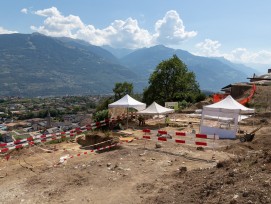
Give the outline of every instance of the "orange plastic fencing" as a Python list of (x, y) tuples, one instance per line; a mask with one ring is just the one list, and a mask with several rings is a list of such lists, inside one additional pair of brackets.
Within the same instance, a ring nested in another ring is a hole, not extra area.
[(214, 94), (213, 97), (213, 101), (214, 103), (218, 102), (222, 100), (228, 96), (228, 94)]
[[(246, 98), (243, 99), (239, 101), (238, 102), (243, 105), (247, 104), (249, 101), (250, 103), (250, 101), (254, 95), (256, 90), (256, 86), (254, 83), (251, 89), (250, 95)], [(213, 101), (214, 103), (218, 102), (222, 100), (228, 96), (228, 94), (214, 94), (213, 97)]]
[(244, 105), (248, 103), (249, 101), (250, 103), (250, 101), (254, 95), (256, 90), (256, 86), (257, 85), (253, 84), (250, 94), (247, 98), (240, 100), (242, 101), (237, 101), (241, 104)]

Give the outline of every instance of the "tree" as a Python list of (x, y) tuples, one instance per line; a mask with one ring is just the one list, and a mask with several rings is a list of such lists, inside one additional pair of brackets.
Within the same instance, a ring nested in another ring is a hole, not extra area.
[(127, 94), (131, 95), (133, 92), (133, 85), (132, 83), (124, 82), (122, 83), (119, 82), (115, 83), (115, 86), (113, 90), (114, 94), (115, 101), (118, 100)]
[(113, 97), (107, 97), (100, 99), (100, 101), (98, 103), (97, 108), (96, 106), (96, 111), (101, 111), (107, 109), (108, 109), (108, 105), (113, 102), (114, 102)]
[(102, 111), (98, 111), (93, 115), (93, 119), (96, 123), (97, 122), (101, 121), (110, 117), (109, 111), (107, 110), (100, 110)]
[(155, 101), (160, 104), (164, 104), (164, 102), (180, 101), (187, 100), (191, 101), (192, 100), (196, 100), (196, 98), (200, 93), (199, 86), (196, 80), (194, 72), (189, 72), (186, 65), (174, 54), (173, 57), (167, 60), (161, 62), (156, 68), (152, 74), (149, 79), (149, 86), (144, 90), (143, 97), (143, 101), (149, 104)]

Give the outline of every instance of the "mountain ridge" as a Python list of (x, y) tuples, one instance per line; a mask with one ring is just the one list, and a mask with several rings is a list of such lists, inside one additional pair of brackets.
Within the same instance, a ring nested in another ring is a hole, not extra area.
[(137, 78), (136, 74), (127, 68), (121, 65), (107, 61), (105, 57), (100, 56), (86, 49), (80, 49), (76, 46), (72, 47), (68, 44), (55, 38), (50, 37), (34, 33), (32, 34), (14, 34), (0, 35), (0, 83), (2, 87), (0, 95), (20, 95), (29, 97), (36, 96), (61, 95), (72, 94), (100, 94), (111, 93), (115, 82), (124, 81), (135, 81)]
[[(134, 91), (140, 93), (148, 84), (148, 78), (157, 65), (163, 60), (167, 60), (175, 54), (186, 64), (189, 70), (194, 72), (202, 90), (218, 91), (222, 87), (231, 83), (245, 80), (248, 74), (243, 72), (246, 68), (245, 66), (241, 72), (236, 64), (218, 59), (196, 56), (184, 50), (174, 49), (159, 45), (148, 48), (143, 48), (133, 51), (126, 49), (117, 49), (114, 53), (114, 48), (110, 48), (112, 52), (102, 47), (92, 45), (84, 41), (70, 38), (58, 38), (46, 36), (38, 33), (26, 34), (0, 34), (0, 78), (1, 90), (0, 95), (15, 95), (28, 97), (60, 95), (105, 94), (111, 94), (115, 82), (120, 82), (127, 81), (134, 84)], [(122, 51), (117, 57), (113, 54)]]
[(131, 69), (136, 73), (141, 76), (142, 80), (146, 80), (153, 71), (156, 66), (162, 61), (172, 57), (175, 54), (186, 64), (189, 71), (193, 71), (196, 75), (196, 78), (200, 85), (200, 88), (205, 90), (216, 91), (220, 90), (220, 88), (228, 84), (242, 81), (246, 81), (249, 74), (241, 70), (238, 70), (237, 66), (233, 67), (226, 63), (222, 62), (219, 60), (206, 57), (196, 56), (184, 50), (168, 48), (162, 45), (158, 45), (150, 48), (143, 48), (129, 54), (120, 60), (124, 66), (130, 65)]

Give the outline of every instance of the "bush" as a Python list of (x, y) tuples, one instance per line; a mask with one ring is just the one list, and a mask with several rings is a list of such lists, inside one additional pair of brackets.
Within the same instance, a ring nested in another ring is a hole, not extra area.
[(97, 122), (101, 121), (110, 117), (109, 112), (108, 110), (100, 110), (102, 111), (98, 111), (93, 115), (93, 119), (96, 123)]

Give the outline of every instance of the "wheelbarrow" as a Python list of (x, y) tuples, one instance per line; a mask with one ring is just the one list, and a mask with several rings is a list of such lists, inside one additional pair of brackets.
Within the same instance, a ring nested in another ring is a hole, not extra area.
[(249, 133), (247, 133), (243, 136), (239, 138), (241, 142), (250, 142), (254, 139), (255, 135), (255, 133), (263, 127), (263, 125), (261, 125), (261, 126), (255, 129)]

